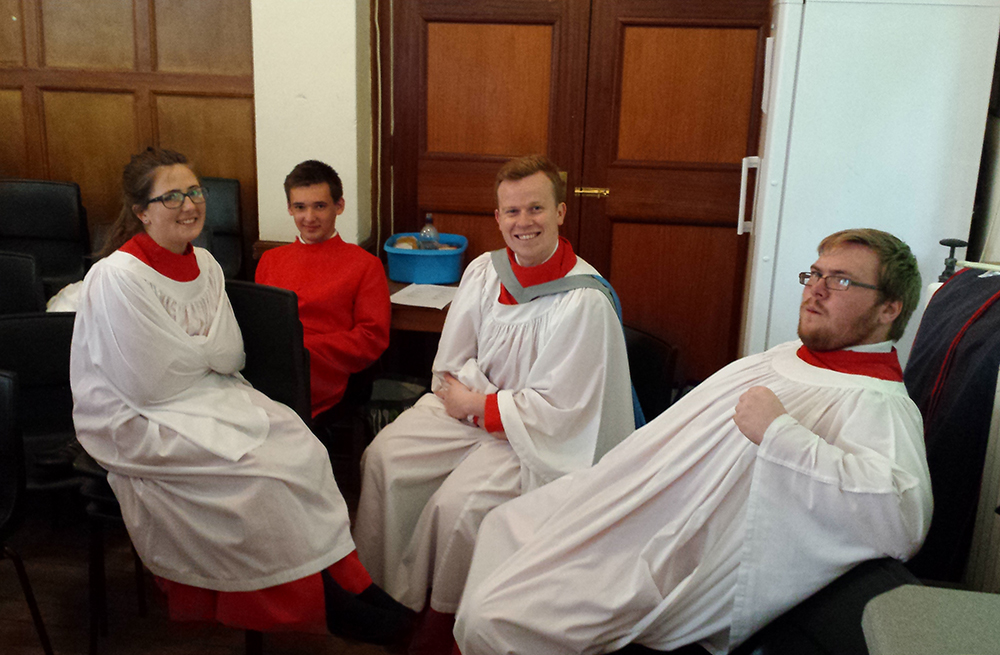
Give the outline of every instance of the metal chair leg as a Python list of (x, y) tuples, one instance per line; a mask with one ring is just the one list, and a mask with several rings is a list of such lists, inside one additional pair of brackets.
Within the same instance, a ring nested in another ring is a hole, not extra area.
[(253, 630), (246, 630), (246, 655), (262, 655), (263, 651), (263, 636), (261, 632)]
[(12, 560), (14, 565), (34, 623), (45, 655), (53, 655), (53, 651), (29, 581), (22, 561), (19, 555), (13, 549), (6, 545), (3, 545), (3, 556)]
[(89, 522), (90, 534), (90, 548), (88, 574), (90, 625), (90, 644), (89, 655), (98, 655), (100, 637), (108, 634), (105, 580), (103, 527), (99, 519), (91, 517)]
[(145, 593), (145, 585), (144, 570), (142, 562), (133, 545), (130, 546), (134, 557), (135, 579), (137, 595), (137, 604), (138, 614), (141, 618), (147, 616), (147, 609)]

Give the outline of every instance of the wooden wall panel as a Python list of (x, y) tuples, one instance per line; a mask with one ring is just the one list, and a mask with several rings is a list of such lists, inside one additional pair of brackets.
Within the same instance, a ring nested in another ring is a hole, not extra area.
[[(746, 241), (738, 238), (732, 228), (616, 223), (613, 229), (613, 243), (610, 279), (620, 297), (626, 324), (651, 333), (678, 347), (682, 380), (701, 380), (728, 363), (738, 331), (731, 328), (739, 320), (734, 299), (743, 292), (742, 250), (746, 249)], [(732, 284), (718, 285), (717, 279), (731, 280)], [(686, 253), (682, 258), (668, 253)]]
[(22, 66), (24, 62), (24, 51), (23, 28), (24, 22), (21, 16), (21, 0), (0, 0), (0, 66)]
[[(729, 163), (739, 162), (746, 152), (758, 37), (758, 29), (665, 27), (629, 27), (625, 30), (621, 93), (620, 133), (618, 147), (618, 159), (686, 162)], [(657, 66), (647, 65), (651, 61), (659, 62)]]
[(245, 257), (250, 257), (251, 248), (258, 235), (253, 100), (248, 98), (226, 98), (162, 95), (155, 98), (158, 139), (160, 146), (179, 151), (186, 155), (198, 174), (204, 176), (234, 178), (240, 180), (245, 252)]
[(42, 15), (44, 64), (48, 67), (101, 69), (106, 70), (132, 70), (135, 62), (135, 51), (133, 25), (133, 0), (89, 0), (85, 2), (68, 2), (64, 0), (41, 0)]
[(3, 136), (0, 140), (0, 177), (26, 177), (26, 157), (24, 123), (22, 107), (22, 93), (18, 90), (0, 89), (0, 132)]
[(465, 256), (464, 264), (467, 264), (482, 253), (506, 247), (493, 214), (486, 215), (480, 214), (460, 214), (434, 213), (434, 221), (440, 232), (464, 235), (469, 241)]
[(135, 130), (135, 104), (133, 95), (121, 93), (93, 93), (50, 91), (43, 94), (47, 155), (50, 171), (50, 179), (76, 182), (81, 188), (82, 200), (87, 210), (92, 235), (101, 233), (101, 226), (114, 221), (120, 209), (120, 181), (123, 168), (130, 158), (139, 148)]
[[(173, 0), (169, 2), (155, 2), (156, 70), (189, 73), (211, 73), (237, 75), (252, 75), (251, 15), (249, 2), (245, 0)], [(295, 16), (289, 16), (289, 20), (296, 20)], [(295, 44), (288, 44), (291, 49)]]
[[(247, 268), (242, 273), (252, 276), (251, 248), (258, 235), (253, 110), (252, 49), (250, 39), (250, 0), (214, 0), (208, 3), (179, 0), (0, 0), (0, 174), (37, 179), (70, 180), (78, 183), (90, 219), (92, 245), (99, 247), (104, 227), (119, 214), (121, 172), (131, 155), (148, 146), (175, 147), (202, 163), (201, 173), (240, 179)], [(156, 69), (158, 45), (162, 61), (171, 72)], [(157, 98), (171, 97), (158, 105)]]
[(546, 25), (480, 24), (432, 22), (427, 25), (427, 152), (490, 155), (516, 155), (547, 151), (552, 41), (552, 26)]

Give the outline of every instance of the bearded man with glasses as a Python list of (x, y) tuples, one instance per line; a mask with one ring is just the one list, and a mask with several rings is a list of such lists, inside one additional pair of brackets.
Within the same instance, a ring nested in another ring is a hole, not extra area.
[(698, 642), (712, 653), (728, 653), (773, 619), (863, 561), (887, 556), (907, 560), (921, 546), (930, 523), (932, 500), (919, 411), (907, 395), (893, 342), (901, 336), (919, 298), (921, 283), (916, 261), (906, 244), (888, 233), (860, 228), (831, 235), (820, 244), (818, 260), (799, 279), (804, 284), (797, 340), (739, 360), (716, 373), (647, 425), (633, 433), (592, 468), (570, 474), (494, 509), (483, 522), (454, 632), (464, 655), (492, 653), (607, 653), (634, 642), (662, 651)]

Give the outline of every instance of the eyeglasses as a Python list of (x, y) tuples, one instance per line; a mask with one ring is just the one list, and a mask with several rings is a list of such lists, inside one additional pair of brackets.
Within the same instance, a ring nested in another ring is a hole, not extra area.
[(822, 281), (827, 289), (833, 291), (845, 291), (853, 286), (880, 291), (881, 289), (877, 286), (855, 281), (843, 276), (831, 275), (825, 276), (817, 272), (812, 271), (810, 272), (801, 272), (798, 277), (800, 284), (807, 286), (814, 286)]
[(178, 209), (183, 205), (185, 197), (189, 198), (195, 204), (205, 204), (207, 195), (207, 189), (200, 186), (190, 188), (187, 192), (173, 191), (163, 194), (148, 201), (149, 205), (155, 202), (161, 202), (163, 206), (169, 209)]

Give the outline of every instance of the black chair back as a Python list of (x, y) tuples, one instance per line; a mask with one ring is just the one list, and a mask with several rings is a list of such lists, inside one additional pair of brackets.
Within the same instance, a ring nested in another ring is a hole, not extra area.
[(7, 542), (8, 537), (17, 529), (23, 519), (22, 500), (25, 489), (25, 470), (22, 452), (23, 445), (18, 423), (18, 381), (16, 373), (0, 370), (0, 559), (10, 559), (13, 563), (44, 653), (48, 655), (53, 655), (52, 647), (21, 557)]
[(303, 343), (303, 328), (298, 316), (297, 294), (288, 290), (237, 280), (227, 280), (226, 289), (236, 318), (241, 330), (246, 354), (246, 364), (242, 374), (257, 389), (274, 400), (290, 406), (308, 424), (311, 419), (311, 407), (308, 354)]
[(73, 405), (69, 374), (70, 349), (75, 314), (60, 312), (30, 314), (0, 315), (0, 369), (12, 371), (18, 375), (20, 393), (18, 407), (27, 465), (27, 487), (29, 491), (78, 485), (80, 480), (76, 478), (62, 478), (54, 481), (50, 472), (36, 470), (34, 463), (36, 454), (50, 451), (70, 442), (75, 436), (72, 414)]
[(677, 349), (658, 338), (647, 333), (624, 325), (625, 336), (631, 379), (647, 423), (652, 420), (670, 406), (673, 392), (677, 353)]
[(0, 314), (39, 312), (45, 311), (45, 297), (41, 279), (35, 259), (32, 255), (14, 252), (0, 252), (0, 278), (3, 282), (0, 286)]
[(76, 183), (33, 180), (8, 179), (0, 181), (0, 250), (26, 253), (34, 256), (38, 265), (47, 298), (67, 284), (82, 279), (86, 271), (91, 249), (85, 209), (82, 204), (79, 187)]
[(21, 502), (25, 486), (25, 475), (22, 438), (19, 430), (17, 407), (18, 383), (16, 373), (0, 369), (0, 543), (4, 543), (20, 522), (22, 517)]
[(237, 179), (204, 177), (200, 181), (208, 193), (206, 208), (206, 223), (202, 234), (194, 243), (209, 250), (220, 264), (227, 279), (239, 278), (242, 272), (243, 250), (240, 203), (240, 184)]

